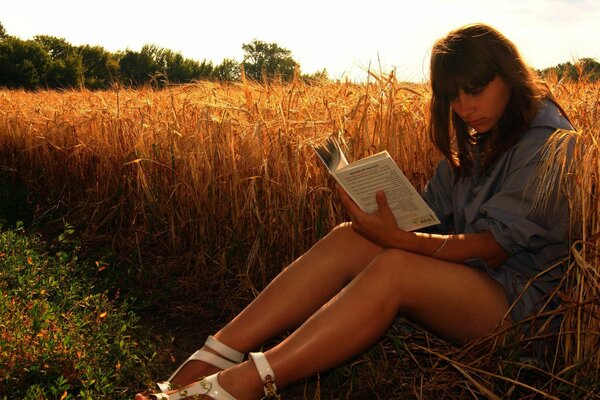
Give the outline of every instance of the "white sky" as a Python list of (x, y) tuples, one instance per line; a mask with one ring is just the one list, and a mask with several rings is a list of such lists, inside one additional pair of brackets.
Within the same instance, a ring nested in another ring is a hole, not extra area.
[(284, 0), (118, 0), (89, 1), (79, 0), (27, 1), (3, 0), (0, 9), (0, 21), (9, 34), (25, 40), (39, 34), (60, 37), (75, 45), (99, 45), (112, 52), (129, 49), (139, 51), (144, 44), (152, 44), (181, 53), (187, 58), (212, 61), (216, 66), (226, 58), (243, 61), (242, 45), (256, 39), (289, 49), (304, 73), (312, 73), (325, 68), (331, 78), (364, 79), (369, 64), (372, 70), (388, 72), (395, 67), (400, 80), (426, 81), (430, 48), (434, 41), (451, 30), (467, 23), (484, 22), (497, 28), (516, 44), (527, 61), (535, 68), (544, 68), (583, 57), (600, 58), (600, 0), (410, 0), (303, 0), (291, 2)]

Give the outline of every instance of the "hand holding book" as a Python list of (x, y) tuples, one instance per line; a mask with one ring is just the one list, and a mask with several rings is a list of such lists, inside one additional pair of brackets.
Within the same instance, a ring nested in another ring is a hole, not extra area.
[(400, 229), (409, 231), (440, 223), (437, 218), (386, 151), (378, 153), (349, 164), (335, 136), (330, 136), (322, 145), (314, 147), (316, 153), (332, 175), (352, 200), (365, 212), (372, 213), (379, 209), (375, 194), (379, 191), (384, 191), (386, 199)]
[(376, 193), (378, 208), (374, 213), (367, 213), (362, 210), (338, 184), (337, 186), (338, 192), (343, 205), (350, 217), (352, 224), (354, 230), (372, 242), (388, 248), (398, 247), (399, 240), (401, 240), (398, 235), (400, 232), (409, 233), (405, 231), (399, 231), (396, 219), (387, 202), (384, 191), (380, 191)]

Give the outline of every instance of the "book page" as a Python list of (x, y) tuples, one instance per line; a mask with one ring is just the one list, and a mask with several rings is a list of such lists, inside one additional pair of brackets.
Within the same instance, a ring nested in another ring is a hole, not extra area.
[(354, 163), (334, 173), (337, 180), (355, 202), (366, 212), (373, 212), (378, 208), (375, 197), (376, 192), (384, 190), (389, 205), (397, 221), (399, 228), (406, 230), (412, 230), (439, 223), (433, 212), (427, 205), (416, 190), (391, 158), (387, 152), (383, 152), (384, 156), (378, 153), (372, 162), (364, 162), (368, 159), (361, 160), (358, 164)]
[(331, 172), (338, 170), (348, 165), (348, 162), (342, 150), (338, 141), (334, 136), (330, 136), (325, 142), (317, 146), (312, 146), (315, 152), (319, 158), (327, 168)]

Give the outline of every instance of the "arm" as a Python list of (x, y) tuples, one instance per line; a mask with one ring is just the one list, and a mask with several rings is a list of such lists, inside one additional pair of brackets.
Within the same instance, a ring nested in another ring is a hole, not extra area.
[(388, 205), (383, 192), (378, 192), (376, 198), (379, 208), (377, 212), (370, 214), (363, 211), (355, 204), (343, 190), (339, 189), (340, 196), (343, 204), (351, 217), (353, 229), (363, 236), (375, 243), (388, 248), (396, 248), (449, 261), (463, 263), (470, 258), (479, 258), (490, 267), (497, 268), (508, 258), (509, 254), (499, 245), (490, 232), (484, 231), (479, 233), (446, 235), (430, 234), (419, 232), (409, 232), (401, 230), (397, 227), (395, 219)]
[(484, 231), (479, 233), (444, 235), (429, 234), (417, 232), (405, 232), (399, 231), (397, 242), (401, 249), (450, 261), (462, 263), (469, 259), (475, 258), (479, 258), (488, 266), (495, 269), (502, 265), (509, 255), (498, 243), (489, 231)]

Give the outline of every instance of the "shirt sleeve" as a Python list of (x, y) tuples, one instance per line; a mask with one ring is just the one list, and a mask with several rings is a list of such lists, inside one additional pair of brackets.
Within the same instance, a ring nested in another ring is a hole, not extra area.
[(455, 183), (454, 173), (451, 169), (449, 164), (444, 158), (438, 165), (434, 174), (423, 190), (421, 194), (424, 200), (435, 213), (441, 223), (433, 228), (435, 232), (446, 233), (452, 232), (454, 227), (453, 216), (452, 189)]
[[(527, 137), (521, 140), (507, 156), (510, 157), (505, 177), (499, 181), (498, 191), (487, 201), (481, 205), (480, 212), (481, 217), (475, 222), (475, 230), (479, 232), (484, 231), (489, 231), (503, 248), (513, 255), (523, 250), (536, 253), (548, 245), (563, 242), (568, 239), (567, 212), (568, 208), (564, 197), (555, 191), (543, 193), (549, 189), (536, 186), (535, 175), (542, 157), (542, 150), (552, 131), (546, 128), (537, 128), (527, 132)], [(542, 208), (539, 201), (540, 196), (544, 196), (546, 206)]]

